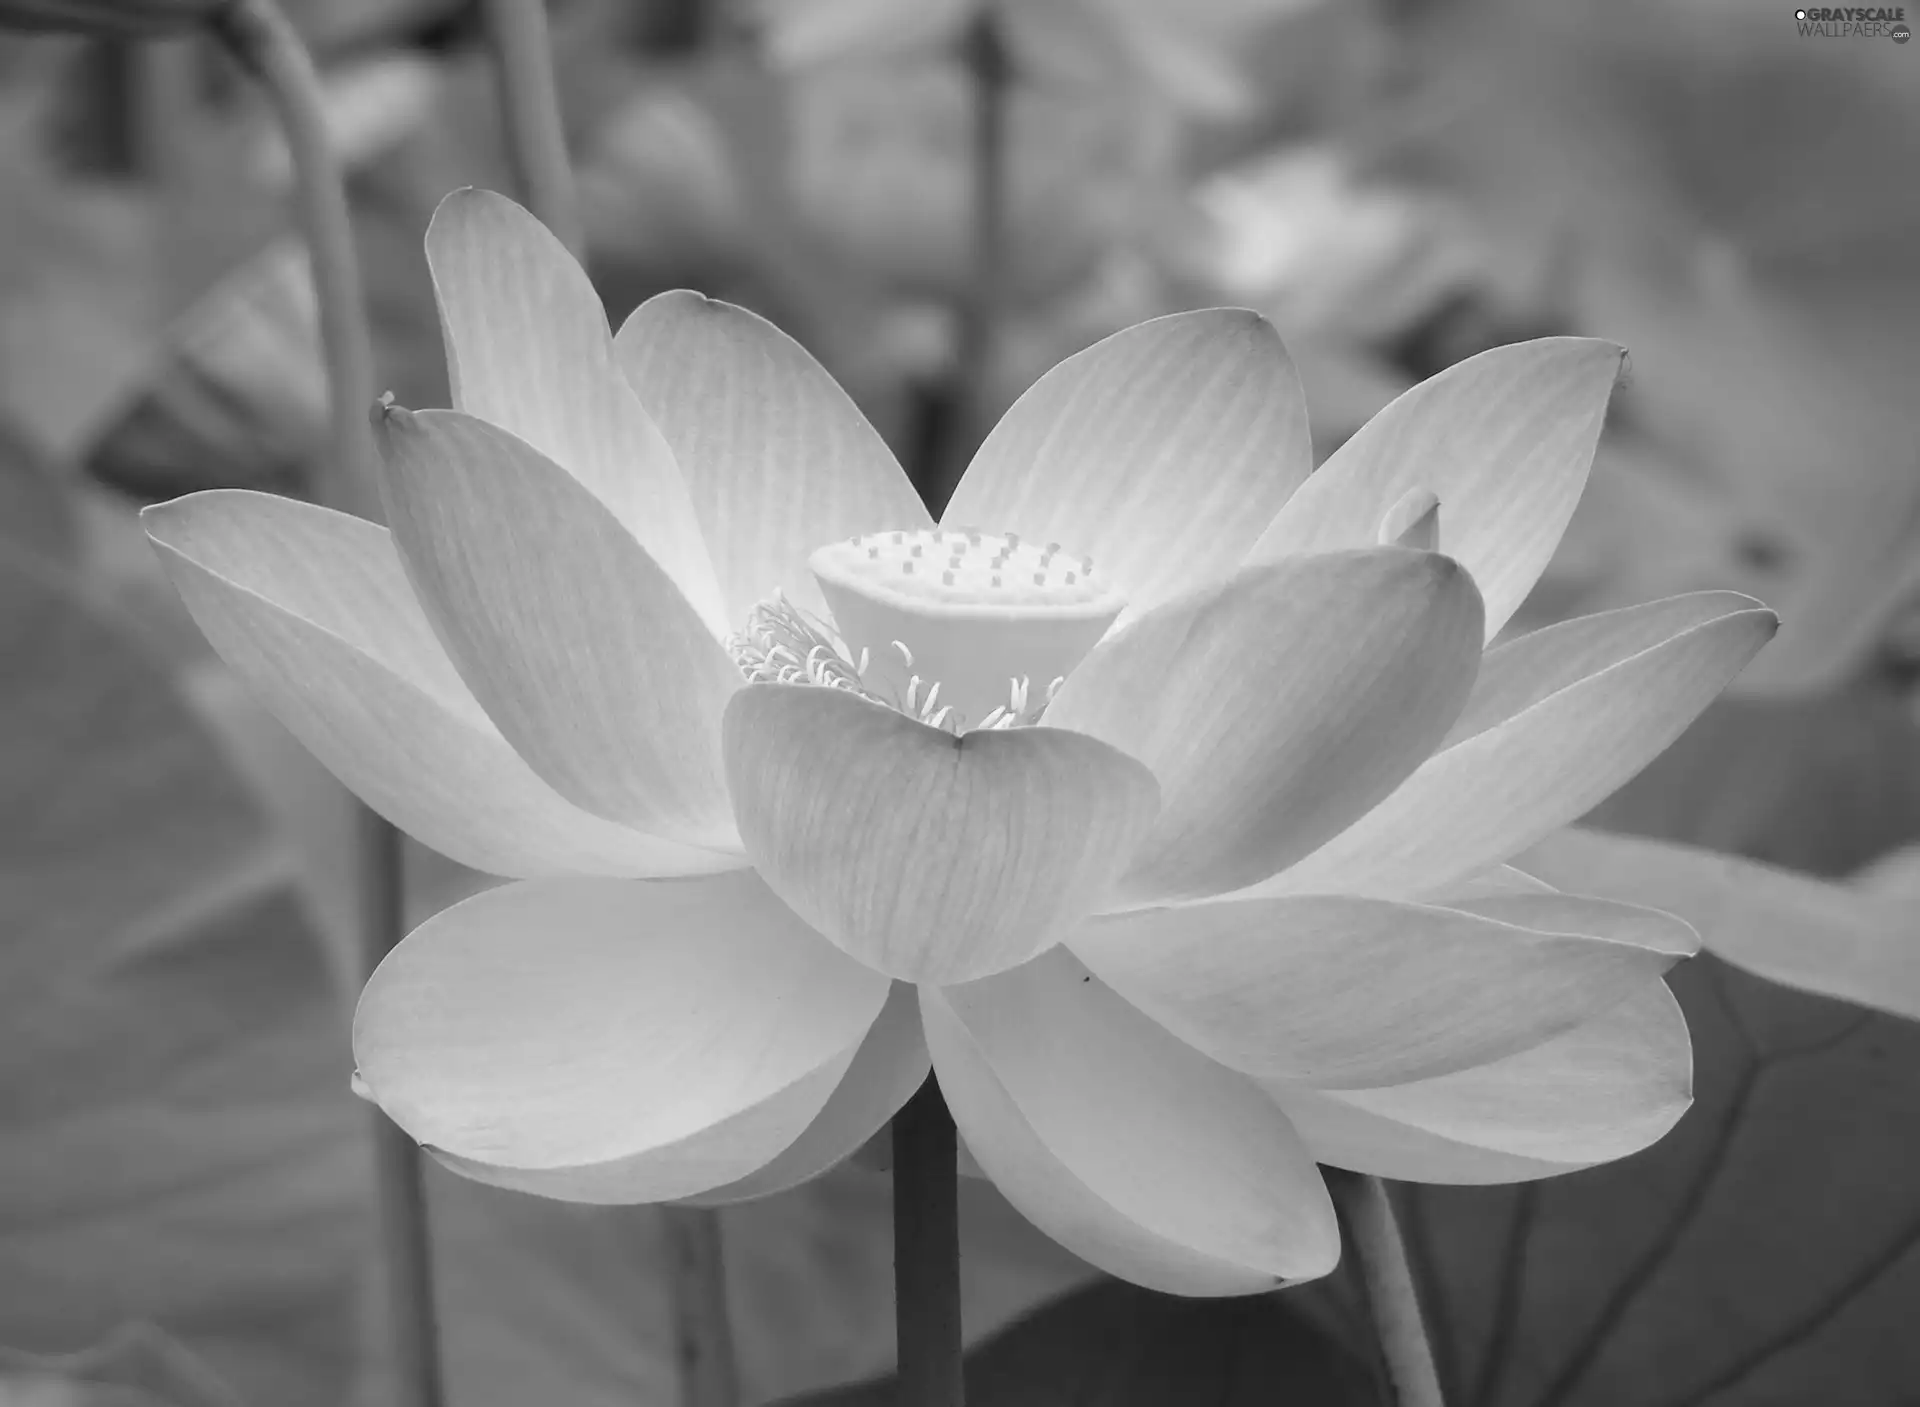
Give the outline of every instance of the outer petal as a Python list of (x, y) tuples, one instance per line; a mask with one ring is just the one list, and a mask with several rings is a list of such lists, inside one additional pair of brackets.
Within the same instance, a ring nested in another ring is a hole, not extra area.
[(1200, 1056), (1118, 998), (1061, 949), (1015, 971), (960, 987), (922, 991), (922, 1009), (936, 1071), (956, 1123), (980, 1165), (1014, 1205), (1057, 1241), (1104, 1270), (1149, 1287), (1188, 1296), (1250, 1293), (1328, 1273), (1339, 1259), (1338, 1235), (1326, 1190), (1300, 1138), (1252, 1082)]
[(464, 864), (503, 875), (602, 874), (663, 877), (737, 867), (742, 858), (645, 835), (579, 810), (550, 789), (507, 744), (456, 674), (413, 595), (386, 530), (363, 520), (278, 496), (223, 489), (197, 494), (145, 511), (142, 519), (174, 584), (210, 641), (255, 694), (350, 788), (400, 828)]
[(808, 1181), (849, 1157), (884, 1130), (891, 1118), (924, 1083), (931, 1065), (922, 1030), (917, 991), (911, 984), (895, 982), (884, 1006), (830, 1098), (804, 1132), (775, 1159), (744, 1178), (689, 1199), (700, 1205), (722, 1205), (772, 1195)]
[(505, 432), (458, 412), (391, 412), (382, 417), (388, 511), (397, 545), (427, 613), (468, 685), (510, 742), (559, 793), (593, 813), (683, 840), (729, 848), (734, 842), (720, 765), (718, 722), (727, 697), (743, 680), (667, 574), (594, 497), (545, 457)]
[(1586, 678), (1661, 645), (1690, 630), (1740, 612), (1766, 609), (1761, 602), (1734, 591), (1713, 591), (1686, 594), (1573, 619), (1523, 635), (1486, 652), (1471, 697), (1446, 739), (1446, 746), (1475, 737)]
[(563, 468), (589, 490), (677, 583), (701, 618), (719, 636), (730, 629), (689, 496), (666, 442), (626, 383), (614, 358), (605, 312), (589, 280), (568, 251), (528, 212), (496, 193), (465, 188), (443, 198), (427, 231), (427, 255), (441, 317), (454, 406), (514, 434)]
[(1708, 952), (1772, 981), (1920, 1021), (1920, 951), (1912, 896), (1874, 886), (1861, 876), (1840, 883), (1711, 850), (1649, 838), (1570, 827), (1551, 835), (1516, 859), (1530, 872), (1601, 894), (1629, 895), (1679, 914), (1698, 928)]
[(1322, 1091), (1274, 1082), (1267, 1085), (1321, 1162), (1390, 1178), (1438, 1183), (1496, 1183), (1534, 1179), (1618, 1159), (1659, 1140), (1691, 1104), (1691, 1049), (1684, 1015), (1663, 983), (1653, 983), (1589, 1022), (1530, 1050), (1457, 1073), (1379, 1089)]
[(724, 731), (728, 783), (746, 851), (768, 883), (794, 910), (844, 949), (880, 971), (915, 982), (967, 980), (1018, 965), (1043, 950), (1096, 904), (1152, 819), (1158, 791), (1146, 768), (1097, 740), (1051, 727), (977, 731), (956, 737), (845, 690), (804, 685), (756, 684), (742, 688), (725, 710)]
[(984, 441), (942, 516), (942, 523), (1010, 531), (1088, 556), (1126, 592), (1133, 613), (1233, 568), (1261, 528), (1305, 479), (1312, 463), (1304, 400), (1296, 371), (1271, 324), (1250, 311), (1218, 309), (1162, 317), (1125, 329), (1055, 366), (1021, 397)]
[(1692, 931), (1681, 921), (1653, 910), (1548, 893), (1481, 899), (1457, 909), (1334, 896), (1220, 901), (1098, 918), (1072, 933), (1071, 950), (1113, 988), (1179, 1037), (1222, 1063), (1253, 1074), (1328, 1087), (1367, 1087), (1449, 1073), (1524, 1050), (1602, 1012), (1698, 947)]
[(687, 486), (724, 594), (728, 618), (737, 624), (777, 589), (819, 615), (828, 611), (805, 560), (812, 550), (838, 539), (882, 529), (924, 529), (932, 520), (886, 444), (831, 376), (797, 342), (754, 313), (683, 290), (650, 298), (627, 319), (615, 339), (615, 352), (629, 381), (667, 440)]
[[(1380, 806), (1306, 859), (1246, 893), (1363, 893), (1397, 896), (1435, 891), (1463, 874), (1509, 857), (1584, 813), (1638, 772), (1676, 738), (1776, 631), (1778, 618), (1763, 608), (1733, 609), (1643, 649), (1645, 615), (1616, 612), (1620, 653), (1558, 650), (1550, 639), (1529, 647), (1530, 635), (1491, 653), (1485, 667), (1495, 677), (1488, 694), (1519, 708), (1504, 719), (1470, 702), (1467, 710), (1484, 727), (1435, 754)], [(1510, 671), (1501, 656), (1524, 648), (1539, 658), (1541, 674), (1550, 678), (1571, 657), (1595, 665), (1594, 671), (1534, 701), (1532, 689), (1510, 687), (1510, 674), (1533, 675), (1531, 670)], [(1586, 625), (1574, 622), (1539, 633), (1542, 637)]]
[(363, 1087), (408, 1133), (464, 1171), (528, 1190), (586, 1200), (650, 1201), (682, 1197), (744, 1177), (793, 1142), (826, 1103), (888, 995), (888, 982), (838, 953), (783, 907), (754, 875), (743, 873), (677, 882), (532, 881), (489, 891), (446, 910), (414, 931), (377, 969), (362, 996), (354, 1021), (354, 1048)]
[(1350, 438), (1282, 509), (1252, 550), (1251, 561), (1372, 544), (1385, 514), (1411, 490), (1427, 489), (1440, 499), (1438, 548), (1467, 565), (1486, 599), (1486, 633), (1492, 639), (1525, 598), (1553, 553), (1584, 487), (1609, 399), (1625, 353), (1613, 344), (1582, 338), (1551, 338), (1496, 348), (1451, 367), (1401, 395)]
[(849, 1049), (767, 1098), (688, 1137), (624, 1157), (593, 1163), (552, 1168), (518, 1168), (459, 1156), (429, 1145), (424, 1150), (451, 1170), (474, 1181), (567, 1202), (608, 1205), (698, 1200), (690, 1195), (735, 1175), (739, 1170), (768, 1157), (769, 1151), (790, 1145), (824, 1113), (824, 1107), (847, 1074), (856, 1051)]
[(1161, 786), (1162, 810), (1121, 885), (1128, 902), (1200, 897), (1251, 884), (1314, 850), (1392, 792), (1432, 752), (1467, 698), (1481, 655), (1481, 603), (1473, 583), (1452, 559), (1395, 547), (1290, 559), (1254, 568), (1159, 606), (1101, 644), (1070, 676), (1046, 714), (1048, 723), (1098, 737), (1150, 766)]

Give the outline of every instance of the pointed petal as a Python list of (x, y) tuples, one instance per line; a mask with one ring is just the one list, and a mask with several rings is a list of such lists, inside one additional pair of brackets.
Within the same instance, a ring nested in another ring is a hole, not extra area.
[(1712, 591), (1685, 594), (1573, 619), (1523, 635), (1486, 652), (1470, 699), (1448, 735), (1444, 747), (1472, 738), (1588, 677), (1674, 639), (1685, 632), (1738, 612), (1766, 609), (1761, 602), (1734, 591)]
[(746, 852), (772, 888), (808, 922), (862, 962), (908, 981), (962, 981), (1015, 966), (1043, 950), (1095, 905), (1151, 820), (1158, 795), (1148, 770), (1103, 743), (1071, 732), (1040, 727), (977, 731), (957, 737), (843, 689), (757, 683), (741, 690), (727, 707), (723, 728), (728, 783)]
[(606, 874), (645, 877), (700, 873), (744, 865), (741, 856), (681, 845), (609, 822), (570, 805), (539, 779), (499, 733), (452, 667), (414, 597), (385, 528), (285, 497), (218, 489), (145, 510), (141, 518), (173, 583), (209, 640), (258, 698), (348, 787), (399, 828), (465, 865), (502, 875)]
[(1242, 1295), (1325, 1274), (1338, 1262), (1339, 1242), (1328, 1194), (1301, 1140), (1257, 1086), (1180, 1043), (1096, 980), (1062, 949), (1014, 971), (959, 987), (922, 990), (923, 1017), (938, 1079), (962, 1136), (985, 1172), (1022, 1213), (1070, 1250), (1110, 1273), (1154, 1289), (1185, 1295)]
[(1605, 1013), (1533, 1049), (1456, 1073), (1379, 1089), (1322, 1091), (1274, 1082), (1266, 1085), (1322, 1163), (1394, 1179), (1434, 1183), (1503, 1183), (1550, 1176), (1625, 1157), (1663, 1137), (1691, 1104), (1691, 1048), (1684, 1015), (1664, 984), (1656, 981)]
[[(1488, 656), (1496, 680), (1487, 695), (1519, 706), (1519, 711), (1501, 720), (1469, 704), (1486, 727), (1436, 753), (1375, 810), (1298, 864), (1245, 892), (1255, 894), (1347, 892), (1392, 895), (1429, 893), (1486, 864), (1506, 860), (1553, 830), (1574, 820), (1631, 778), (1678, 737), (1776, 631), (1778, 618), (1763, 608), (1735, 608), (1610, 663), (1604, 651), (1591, 657), (1598, 669), (1532, 702), (1533, 689), (1511, 688), (1506, 667), (1494, 658), (1527, 645), (1530, 635)], [(1545, 677), (1560, 663), (1550, 641), (1534, 646)], [(1626, 620), (1617, 638), (1624, 650), (1639, 646), (1638, 620)]]
[(463, 678), (505, 736), (554, 790), (593, 813), (679, 840), (728, 848), (734, 841), (719, 758), (719, 719), (727, 696), (742, 683), (741, 675), (666, 574), (590, 493), (543, 456), (505, 432), (456, 411), (391, 412), (381, 418), (387, 505), (396, 543), (423, 605)]
[(1254, 568), (1159, 606), (1104, 642), (1068, 678), (1045, 715), (1048, 724), (1095, 736), (1151, 767), (1161, 787), (1161, 813), (1122, 884), (1128, 902), (1200, 897), (1250, 885), (1316, 849), (1385, 798), (1431, 753), (1468, 697), (1481, 654), (1481, 604), (1472, 580), (1449, 558), (1396, 547), (1288, 559)]
[(1165, 316), (1122, 330), (1054, 367), (1021, 397), (984, 441), (942, 516), (942, 525), (974, 525), (1039, 541), (1057, 540), (1073, 553), (1087, 556), (1126, 593), (1132, 613), (1233, 568), (1264, 525), (1307, 476), (1313, 460), (1298, 375), (1271, 324), (1245, 310), (1216, 309)]
[(836, 540), (882, 529), (921, 529), (932, 525), (919, 497), (883, 440), (827, 371), (792, 338), (752, 312), (684, 290), (650, 298), (626, 320), (615, 339), (615, 351), (629, 382), (667, 440), (686, 484), (725, 598), (728, 619), (736, 624), (777, 589), (819, 616), (828, 612), (805, 559), (812, 550)]
[(744, 1178), (689, 1199), (700, 1205), (723, 1205), (772, 1195), (803, 1183), (837, 1165), (883, 1131), (893, 1116), (923, 1084), (931, 1066), (922, 1031), (917, 991), (911, 984), (895, 982), (885, 1004), (828, 1101), (797, 1139), (769, 1163)]
[(1440, 500), (1438, 549), (1460, 560), (1473, 575), (1486, 600), (1486, 635), (1490, 640), (1507, 621), (1544, 570), (1583, 491), (1611, 392), (1625, 353), (1601, 341), (1570, 337), (1542, 339), (1493, 349), (1459, 363), (1406, 392), (1358, 430), (1287, 503), (1252, 549), (1250, 561), (1373, 544), (1385, 516), (1410, 490), (1427, 489)]
[(671, 882), (542, 879), (493, 889), (446, 910), (417, 929), (375, 970), (354, 1019), (354, 1050), (364, 1090), (412, 1136), (453, 1162), (496, 1170), (490, 1180), (580, 1200), (666, 1201), (734, 1181), (768, 1162), (800, 1134), (829, 1098), (889, 993), (887, 981), (844, 957), (792, 915), (750, 872)]
[(1597, 894), (1657, 904), (1696, 925), (1708, 952), (1772, 982), (1920, 1021), (1920, 941), (1916, 941), (1915, 905), (1909, 895), (1880, 891), (1859, 877), (1840, 883), (1706, 848), (1570, 826), (1553, 834), (1515, 859), (1529, 872)]
[(605, 311), (584, 271), (560, 242), (528, 212), (497, 193), (469, 188), (443, 198), (427, 230), (427, 256), (440, 313), (454, 407), (512, 433), (577, 478), (658, 562), (717, 636), (730, 629), (689, 496), (670, 450), (616, 365)]
[(1697, 939), (1683, 922), (1656, 911), (1562, 895), (1538, 894), (1483, 898), (1457, 909), (1334, 896), (1219, 901), (1098, 918), (1081, 926), (1067, 940), (1073, 953), (1113, 988), (1177, 1036), (1226, 1065), (1252, 1074), (1330, 1087), (1367, 1087), (1453, 1072), (1524, 1050), (1602, 1012), (1697, 948)]

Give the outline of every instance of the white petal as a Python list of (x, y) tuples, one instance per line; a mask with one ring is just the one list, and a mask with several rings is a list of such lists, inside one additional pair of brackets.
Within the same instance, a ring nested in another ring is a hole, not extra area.
[(1397, 547), (1287, 559), (1252, 569), (1162, 604), (1103, 642), (1069, 677), (1045, 715), (1048, 724), (1090, 734), (1148, 765), (1161, 786), (1161, 811), (1122, 884), (1125, 903), (1197, 897), (1250, 885), (1311, 852), (1383, 799), (1432, 752), (1467, 698), (1481, 655), (1481, 603), (1471, 580), (1451, 559)]
[(1185, 1295), (1244, 1294), (1328, 1273), (1339, 1258), (1338, 1236), (1326, 1190), (1298, 1135), (1254, 1084), (1185, 1046), (1116, 996), (1064, 951), (1056, 950), (1017, 970), (965, 986), (922, 990), (923, 1019), (938, 1078), (961, 1134), (983, 1169), (1021, 1213), (1082, 1258), (1137, 1284)]
[(1021, 397), (984, 441), (942, 516), (942, 524), (1009, 532), (1085, 555), (1126, 594), (1132, 613), (1234, 568), (1261, 528), (1305, 479), (1312, 464), (1303, 395), (1292, 363), (1270, 323), (1245, 310), (1215, 309), (1161, 317), (1123, 330), (1052, 368)]
[(1502, 1183), (1550, 1176), (1626, 1156), (1657, 1141), (1676, 1123), (1691, 1101), (1691, 1048), (1684, 1015), (1663, 983), (1653, 983), (1587, 1023), (1530, 1050), (1456, 1073), (1379, 1089), (1323, 1091), (1275, 1082), (1266, 1085), (1322, 1163), (1401, 1180), (1438, 1183)]
[(1331, 1087), (1365, 1087), (1448, 1073), (1526, 1049), (1599, 1013), (1695, 950), (1697, 940), (1685, 923), (1657, 911), (1552, 893), (1481, 898), (1455, 909), (1351, 897), (1313, 896), (1258, 900), (1223, 900), (1109, 916), (1085, 923), (1066, 940), (1074, 954), (1142, 1011), (1212, 1058), (1249, 1073)]
[(775, 1159), (744, 1178), (691, 1199), (700, 1205), (720, 1205), (767, 1196), (795, 1187), (843, 1161), (884, 1130), (893, 1116), (925, 1082), (931, 1065), (922, 1032), (917, 991), (911, 984), (895, 982), (885, 1004), (829, 1099), (805, 1131)]
[(816, 615), (827, 612), (806, 560), (811, 551), (834, 540), (879, 530), (926, 528), (932, 523), (915, 490), (880, 436), (824, 368), (797, 342), (752, 312), (684, 290), (659, 294), (636, 309), (615, 337), (615, 351), (630, 383), (673, 450), (718, 574), (730, 621), (737, 627), (755, 605), (779, 590)]
[(1250, 561), (1373, 544), (1385, 515), (1411, 490), (1427, 489), (1440, 500), (1438, 549), (1463, 562), (1486, 597), (1486, 638), (1493, 638), (1526, 596), (1553, 553), (1584, 487), (1610, 395), (1625, 353), (1614, 344), (1565, 336), (1495, 348), (1451, 367), (1403, 394), (1355, 433), (1287, 503), (1252, 549)]
[(495, 728), (450, 663), (413, 595), (386, 530), (363, 520), (277, 496), (234, 490), (200, 493), (146, 511), (142, 518), (171, 579), (209, 640), (257, 697), (349, 788), (400, 828), (464, 865), (507, 876), (599, 874), (647, 877), (707, 872), (745, 864), (740, 855), (682, 845), (602, 819), (567, 803), (534, 773)]
[(719, 722), (726, 698), (742, 684), (741, 674), (666, 573), (592, 495), (545, 457), (504, 431), (454, 411), (394, 412), (381, 416), (387, 507), (396, 543), (422, 603), (461, 674), (504, 735), (551, 786), (585, 810), (675, 839), (727, 848), (735, 843), (719, 757)]
[(684, 1197), (737, 1180), (770, 1161), (798, 1137), (831, 1096), (886, 999), (889, 983), (838, 953), (784, 908), (754, 875), (744, 873), (679, 881), (544, 880), (504, 886), (456, 905), (414, 930), (376, 970), (354, 1016), (354, 1049), (363, 1088), (412, 1136), (473, 1176), (574, 1199), (646, 1201)]
[(746, 852), (777, 894), (834, 943), (876, 969), (910, 981), (967, 980), (1025, 962), (1092, 909), (1151, 821), (1158, 794), (1148, 770), (1103, 743), (1065, 730), (1037, 727), (976, 731), (955, 737), (846, 690), (805, 685), (751, 684), (727, 707), (724, 728), (728, 784)]
[(439, 307), (454, 406), (508, 431), (559, 465), (586, 487), (677, 583), (709, 629), (721, 636), (730, 628), (689, 497), (670, 450), (618, 369), (604, 309), (584, 271), (554, 236), (517, 204), (493, 192), (463, 188), (443, 198), (427, 232), (427, 256)]
[[(1763, 608), (1735, 608), (1609, 663), (1533, 702), (1531, 689), (1499, 689), (1499, 697), (1524, 706), (1504, 720), (1479, 712), (1483, 730), (1438, 752), (1371, 813), (1306, 859), (1243, 893), (1357, 893), (1404, 895), (1434, 892), (1467, 873), (1506, 859), (1581, 815), (1636, 774), (1680, 735), (1775, 632), (1778, 619)], [(1619, 639), (1640, 644), (1636, 630), (1625, 629)]]
[(1911, 897), (1877, 892), (1858, 882), (1837, 883), (1720, 852), (1646, 838), (1569, 827), (1552, 835), (1516, 859), (1530, 873), (1606, 897), (1634, 897), (1682, 916), (1698, 929), (1708, 952), (1783, 985), (1920, 1020), (1920, 933)]

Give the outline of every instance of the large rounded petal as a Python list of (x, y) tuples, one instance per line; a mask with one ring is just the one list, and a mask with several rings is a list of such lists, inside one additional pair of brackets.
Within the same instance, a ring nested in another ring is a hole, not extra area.
[(735, 843), (720, 764), (719, 720), (728, 695), (742, 684), (741, 675), (667, 574), (595, 498), (550, 460), (506, 432), (458, 412), (393, 410), (381, 417), (387, 506), (396, 544), (429, 617), (474, 695), (514, 747), (563, 796), (593, 813), (680, 840), (728, 848)]
[(745, 864), (739, 855), (681, 845), (604, 820), (564, 801), (534, 773), (495, 728), (449, 662), (412, 592), (386, 530), (357, 518), (277, 496), (236, 490), (202, 492), (146, 511), (142, 519), (171, 580), (209, 640), (254, 693), (337, 777), (378, 812), (434, 849), (479, 870), (516, 877), (568, 874), (659, 876), (707, 872)]
[(777, 894), (840, 947), (878, 970), (915, 982), (963, 981), (1015, 966), (1042, 951), (1095, 905), (1152, 820), (1158, 791), (1146, 768), (1097, 740), (1059, 729), (1033, 727), (950, 735), (846, 690), (806, 685), (752, 684), (738, 692), (724, 718), (727, 779), (746, 852)]
[[(1247, 894), (1320, 893), (1418, 894), (1436, 891), (1464, 874), (1506, 859), (1580, 816), (1654, 760), (1704, 709), (1777, 630), (1777, 616), (1729, 592), (1702, 603), (1691, 597), (1672, 610), (1675, 633), (1648, 645), (1648, 626), (1670, 618), (1650, 606), (1614, 613), (1605, 629), (1578, 620), (1524, 637), (1490, 653), (1483, 667), (1491, 682), (1464, 711), (1476, 733), (1457, 725), (1452, 740), (1373, 811), (1301, 862), (1252, 888)], [(1580, 636), (1565, 649), (1555, 640), (1563, 631)], [(1567, 682), (1576, 667), (1592, 671)]]
[(1024, 394), (986, 438), (941, 517), (943, 525), (973, 525), (1042, 542), (1056, 540), (1093, 561), (1127, 596), (1132, 613), (1234, 568), (1264, 525), (1308, 475), (1313, 460), (1298, 375), (1271, 324), (1245, 310), (1214, 309), (1158, 318), (1123, 330), (1053, 367)]
[(1046, 714), (1047, 723), (1095, 736), (1148, 765), (1161, 786), (1161, 813), (1121, 885), (1126, 902), (1200, 897), (1253, 884), (1314, 850), (1392, 792), (1433, 751), (1468, 697), (1480, 659), (1482, 606), (1474, 584), (1452, 559), (1397, 547), (1284, 560), (1250, 569), (1159, 606), (1102, 643), (1069, 677)]
[(800, 1135), (829, 1099), (887, 998), (889, 982), (847, 958), (806, 927), (750, 872), (680, 881), (547, 880), (504, 886), (456, 905), (416, 929), (376, 970), (359, 1002), (352, 1035), (362, 1088), (412, 1136), (468, 1174), (554, 1196), (597, 1201), (653, 1201), (684, 1197), (737, 1180), (769, 1162)]
[(721, 1205), (768, 1196), (792, 1188), (832, 1168), (875, 1138), (928, 1077), (930, 1059), (922, 1032), (917, 991), (911, 984), (895, 982), (885, 1005), (826, 1104), (798, 1138), (770, 1162), (744, 1178), (688, 1199), (700, 1205)]
[(510, 432), (562, 467), (596, 497), (677, 583), (704, 622), (719, 636), (730, 628), (689, 495), (667, 443), (627, 384), (616, 362), (604, 309), (586, 274), (565, 247), (528, 212), (494, 192), (464, 188), (444, 197), (428, 228), (427, 255), (440, 312), (454, 406)]
[(1566, 336), (1495, 348), (1456, 365), (1404, 393), (1353, 435), (1283, 507), (1252, 549), (1251, 561), (1375, 543), (1384, 518), (1410, 491), (1427, 490), (1440, 500), (1438, 548), (1467, 565), (1486, 599), (1486, 634), (1490, 640), (1512, 615), (1545, 568), (1584, 489), (1610, 395), (1625, 354), (1616, 345)]
[(1550, 1176), (1621, 1158), (1657, 1141), (1679, 1120), (1691, 1101), (1691, 1049), (1684, 1015), (1663, 983), (1653, 983), (1587, 1023), (1530, 1050), (1453, 1074), (1378, 1089), (1325, 1091), (1274, 1082), (1266, 1086), (1322, 1163), (1395, 1179), (1434, 1183), (1503, 1183)]
[(1555, 894), (1519, 894), (1476, 899), (1455, 909), (1340, 896), (1218, 900), (1184, 907), (1144, 910), (1091, 920), (1067, 939), (1073, 954), (1144, 1012), (1214, 1059), (1252, 1074), (1330, 1087), (1366, 1087), (1442, 1075), (1524, 1050), (1600, 1013), (1698, 948), (1688, 925), (1656, 910)]
[(880, 436), (824, 368), (798, 343), (755, 313), (684, 290), (652, 297), (632, 313), (615, 338), (615, 352), (632, 386), (671, 447), (688, 489), (733, 622), (743, 622), (752, 607), (778, 590), (817, 615), (828, 612), (806, 561), (810, 552), (830, 542), (882, 529), (921, 529), (932, 524), (915, 490)]
[(922, 990), (922, 1009), (935, 1069), (959, 1130), (982, 1168), (1022, 1214), (1083, 1259), (1137, 1284), (1185, 1295), (1243, 1294), (1325, 1274), (1338, 1262), (1339, 1242), (1328, 1194), (1300, 1138), (1253, 1082), (1206, 1059), (1121, 1000), (1062, 949), (1012, 972), (959, 987)]

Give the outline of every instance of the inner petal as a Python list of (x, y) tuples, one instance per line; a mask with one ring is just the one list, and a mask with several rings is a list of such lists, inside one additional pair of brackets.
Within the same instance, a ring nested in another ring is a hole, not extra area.
[(809, 559), (861, 689), (907, 712), (956, 731), (1023, 720), (1098, 642), (1124, 607), (1126, 599), (1089, 559), (1055, 544), (1025, 542), (1016, 534), (945, 528), (875, 532), (832, 543), (813, 552)]

